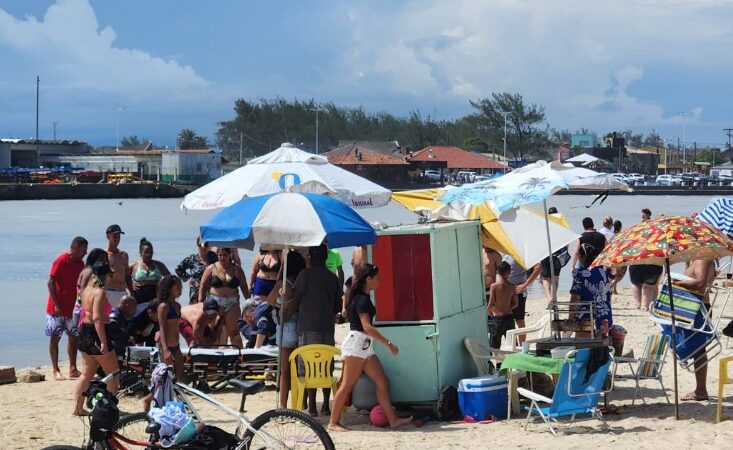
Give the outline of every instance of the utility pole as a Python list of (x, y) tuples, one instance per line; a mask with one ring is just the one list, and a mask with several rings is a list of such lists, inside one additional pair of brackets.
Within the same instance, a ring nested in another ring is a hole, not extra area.
[(41, 77), (37, 76), (36, 93), (36, 113), (35, 134), (35, 140), (37, 141), (39, 138), (39, 96), (40, 78)]
[(315, 111), (316, 115), (315, 127), (315, 131), (316, 133), (315, 138), (316, 154), (319, 154), (319, 111), (323, 109), (316, 107), (314, 108), (310, 108), (310, 110)]
[[(119, 113), (127, 108), (120, 106), (115, 106), (111, 108), (115, 113), (116, 136), (116, 138), (115, 144), (117, 152), (119, 149)], [(179, 143), (176, 144), (179, 145)]]
[(52, 122), (53, 126), (53, 140), (55, 141), (57, 138), (57, 126), (58, 122), (56, 121), (54, 121)]
[(244, 133), (240, 132), (240, 147), (239, 158), (239, 162), (240, 168), (242, 165), (243, 145), (243, 134)]
[(733, 128), (727, 128), (722, 130), (726, 132), (728, 139), (728, 144), (727, 146), (729, 150), (731, 147), (731, 136), (733, 133)]
[(687, 117), (693, 114), (689, 112), (680, 112), (679, 115), (681, 116), (683, 123), (683, 129), (682, 148), (682, 152), (683, 172), (686, 172), (687, 167), (686, 162), (686, 125)]
[(507, 159), (506, 160), (507, 140), (507, 117), (509, 113), (507, 112), (503, 112), (502, 114), (504, 117), (504, 127), (503, 148), (503, 155), (504, 173), (506, 173)]

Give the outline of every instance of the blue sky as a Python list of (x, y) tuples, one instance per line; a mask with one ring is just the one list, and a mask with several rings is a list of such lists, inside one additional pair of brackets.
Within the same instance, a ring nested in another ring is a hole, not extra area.
[(35, 75), (41, 75), (40, 135), (51, 139), (53, 121), (58, 121), (58, 138), (84, 139), (95, 145), (115, 144), (115, 106), (126, 107), (118, 115), (120, 136), (135, 134), (153, 139), (160, 145), (173, 145), (179, 130), (186, 126), (212, 138), (218, 121), (230, 119), (235, 98), (301, 98), (403, 114), (415, 109), (443, 120), (470, 112), (469, 99), (478, 99), (500, 91), (522, 92), (526, 100), (545, 105), (549, 126), (574, 130), (584, 127), (602, 132), (626, 128), (645, 133), (655, 129), (674, 143), (684, 132), (679, 112), (687, 112), (687, 143), (722, 145), (725, 139), (721, 128), (733, 127), (730, 102), (733, 97), (731, 47), (733, 43), (733, 0), (617, 0), (613, 2), (494, 0), (490, 2), (474, 0), (349, 1), (301, 1), (85, 0), (0, 0), (0, 137), (33, 137), (35, 124)]

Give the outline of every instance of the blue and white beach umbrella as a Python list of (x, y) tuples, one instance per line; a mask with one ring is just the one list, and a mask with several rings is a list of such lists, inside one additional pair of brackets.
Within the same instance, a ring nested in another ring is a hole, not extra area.
[(200, 227), (200, 234), (203, 240), (214, 245), (253, 249), (257, 244), (267, 248), (302, 247), (319, 246), (327, 237), (329, 248), (336, 248), (375, 243), (376, 235), (372, 226), (350, 207), (341, 201), (321, 194), (282, 192), (263, 196), (245, 198), (221, 211)]
[(711, 200), (705, 209), (698, 215), (698, 219), (707, 223), (725, 233), (730, 237), (733, 237), (733, 198), (716, 198)]

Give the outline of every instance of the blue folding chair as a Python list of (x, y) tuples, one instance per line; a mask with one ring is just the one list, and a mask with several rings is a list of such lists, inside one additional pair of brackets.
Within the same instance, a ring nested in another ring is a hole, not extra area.
[[(565, 359), (552, 399), (523, 388), (518, 388), (519, 394), (531, 401), (525, 425), (525, 430), (535, 410), (548, 426), (553, 435), (558, 436), (552, 422), (559, 424), (558, 418), (565, 416), (570, 416), (573, 423), (577, 414), (589, 414), (601, 421), (605, 428), (609, 428), (598, 408), (598, 404), (601, 394), (610, 391), (613, 385), (613, 374), (610, 381), (609, 389), (604, 392), (603, 387), (609, 373), (609, 369), (613, 361), (613, 350), (609, 348), (609, 356), (608, 361), (585, 380), (591, 353), (590, 349), (582, 349), (569, 352)], [(539, 402), (548, 403), (548, 406), (540, 407)]]

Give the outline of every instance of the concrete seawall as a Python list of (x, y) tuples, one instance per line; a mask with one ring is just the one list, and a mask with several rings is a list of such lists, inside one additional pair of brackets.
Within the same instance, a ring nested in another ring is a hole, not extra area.
[(74, 185), (68, 184), (53, 185), (49, 184), (0, 184), (0, 200), (29, 200), (48, 199), (52, 200), (69, 199), (103, 199), (126, 198), (174, 198), (181, 197), (194, 190), (197, 186), (158, 184), (78, 184)]

